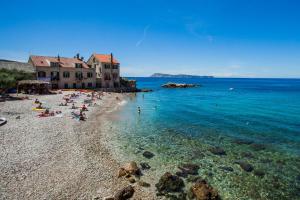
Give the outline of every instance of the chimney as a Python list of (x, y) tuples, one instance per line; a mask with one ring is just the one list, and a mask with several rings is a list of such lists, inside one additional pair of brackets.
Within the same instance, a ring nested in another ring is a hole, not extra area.
[(60, 63), (60, 58), (59, 53), (57, 57), (57, 58)]
[(111, 56), (111, 65), (113, 65), (113, 55), (112, 52), (110, 58)]

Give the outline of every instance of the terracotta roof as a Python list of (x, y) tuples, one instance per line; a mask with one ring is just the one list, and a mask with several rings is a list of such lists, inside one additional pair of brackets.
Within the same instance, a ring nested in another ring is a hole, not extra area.
[[(109, 54), (93, 54), (96, 59), (101, 62), (106, 63), (110, 63), (111, 61), (111, 55)], [(113, 63), (115, 64), (119, 64), (118, 59), (117, 61), (114, 57), (113, 59)]]
[(76, 58), (72, 58), (60, 57), (59, 61), (58, 58), (59, 57), (41, 56), (37, 56), (34, 55), (30, 56), (30, 58), (32, 61), (34, 66), (50, 67), (50, 62), (58, 62), (61, 67), (66, 67), (75, 68), (75, 63), (81, 63), (83, 68), (89, 68), (87, 64), (83, 61), (80, 60)]

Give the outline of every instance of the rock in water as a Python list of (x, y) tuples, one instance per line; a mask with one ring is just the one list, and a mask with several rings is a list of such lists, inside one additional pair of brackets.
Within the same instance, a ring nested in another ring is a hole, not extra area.
[(114, 199), (117, 200), (126, 200), (132, 197), (134, 193), (134, 188), (132, 186), (128, 186), (118, 191), (117, 192), (114, 196)]
[(197, 200), (218, 200), (219, 198), (218, 192), (206, 183), (206, 181), (202, 180), (204, 181), (198, 182), (197, 182), (192, 186), (190, 190), (191, 190), (192, 196)]
[(140, 165), (142, 169), (143, 170), (147, 170), (151, 168), (151, 167), (148, 163), (144, 162), (140, 163)]
[(160, 178), (159, 182), (155, 185), (159, 193), (177, 192), (181, 191), (184, 186), (184, 183), (182, 179), (175, 175), (173, 175), (169, 172), (167, 172)]
[(245, 161), (236, 161), (235, 163), (240, 165), (240, 166), (244, 171), (249, 172), (253, 171), (253, 166)]
[(149, 159), (150, 159), (155, 156), (152, 152), (146, 151), (143, 153), (143, 156)]
[(119, 169), (118, 176), (119, 177), (127, 175), (139, 175), (141, 174), (136, 162), (132, 161), (128, 163), (127, 163), (122, 167)]
[(210, 150), (209, 151), (214, 154), (217, 155), (226, 155), (226, 152), (224, 151), (225, 150), (220, 147), (212, 147), (208, 149)]
[(162, 87), (167, 88), (185, 88), (196, 87), (200, 85), (195, 84), (178, 83), (173, 83), (169, 82), (170, 83), (163, 84)]
[(178, 167), (182, 172), (187, 174), (194, 175), (198, 175), (198, 170), (200, 169), (199, 165), (190, 163), (186, 164), (182, 164), (184, 165)]

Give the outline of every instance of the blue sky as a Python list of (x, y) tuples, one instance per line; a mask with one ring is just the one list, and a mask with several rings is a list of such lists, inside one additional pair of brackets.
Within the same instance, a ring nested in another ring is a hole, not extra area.
[(123, 76), (147, 76), (155, 72), (170, 73), (180, 73), (206, 75), (213, 75), (223, 77), (300, 77), (300, 1), (294, 0), (195, 0), (175, 1), (154, 0), (126, 1), (95, 1), (88, 0), (82, 1), (60, 1), (10, 0), (1, 2), (0, 23), (0, 58), (27, 61), (29, 54), (72, 57), (78, 52), (87, 59), (93, 53), (113, 53), (121, 63), (121, 72)]

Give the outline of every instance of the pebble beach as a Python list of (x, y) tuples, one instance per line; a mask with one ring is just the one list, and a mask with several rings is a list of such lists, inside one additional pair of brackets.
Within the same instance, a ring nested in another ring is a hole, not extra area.
[[(119, 167), (123, 164), (112, 158), (111, 151), (107, 147), (108, 139), (107, 135), (112, 133), (101, 127), (105, 125), (105, 120), (109, 120), (109, 115), (121, 108), (125, 101), (127, 95), (111, 93), (104, 93), (102, 99), (97, 99), (92, 106), (88, 106), (88, 111), (85, 113), (88, 118), (84, 121), (79, 121), (73, 118), (71, 114), (71, 103), (67, 106), (59, 106), (64, 96), (73, 92), (64, 91), (60, 94), (37, 96), (29, 95), (27, 99), (21, 100), (0, 102), (0, 116), (7, 118), (7, 123), (0, 127), (0, 152), (1, 156), (0, 167), (0, 199), (108, 199), (114, 196), (117, 191), (129, 185), (128, 181), (124, 178), (118, 178), (117, 174)], [(32, 110), (35, 106), (34, 101), (36, 98), (52, 111), (61, 111), (61, 113), (54, 116), (37, 118), (38, 112)], [(135, 191), (133, 199), (155, 199), (151, 194), (147, 188), (144, 188), (135, 183), (134, 186)], [(81, 106), (85, 99), (89, 98), (86, 94), (82, 93), (74, 100), (76, 106)]]

